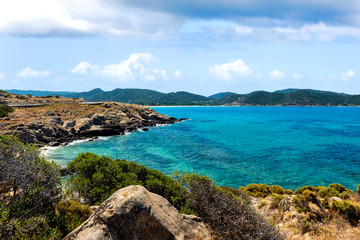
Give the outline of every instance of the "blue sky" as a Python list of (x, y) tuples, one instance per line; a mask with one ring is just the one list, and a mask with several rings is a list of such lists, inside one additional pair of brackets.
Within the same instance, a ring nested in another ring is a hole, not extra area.
[(356, 0), (311, 0), (206, 0), (175, 0), (171, 1), (161, 0), (14, 0), (0, 2), (0, 89), (86, 91), (99, 87), (106, 91), (116, 88), (144, 88), (167, 92), (183, 90), (205, 95), (209, 95), (223, 91), (246, 93), (257, 90), (271, 91), (288, 88), (311, 88), (356, 94), (360, 94), (360, 1)]

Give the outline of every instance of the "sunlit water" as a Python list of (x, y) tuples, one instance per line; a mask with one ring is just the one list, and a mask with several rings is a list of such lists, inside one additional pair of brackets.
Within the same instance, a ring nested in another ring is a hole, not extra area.
[(143, 164), (150, 168), (154, 168), (170, 175), (175, 171), (195, 172), (209, 176), (219, 184), (237, 187), (253, 183), (274, 184), (293, 189), (306, 185), (327, 185), (334, 182), (342, 184), (354, 190), (360, 182), (360, 108), (314, 107), (159, 107), (154, 110), (164, 114), (179, 118), (189, 118), (190, 120), (167, 126), (152, 127), (149, 132), (136, 132), (125, 135), (102, 138), (94, 141), (76, 142), (65, 147), (50, 149), (47, 153), (47, 157), (65, 165), (76, 157), (79, 152), (90, 152), (108, 156), (114, 159), (124, 159)]

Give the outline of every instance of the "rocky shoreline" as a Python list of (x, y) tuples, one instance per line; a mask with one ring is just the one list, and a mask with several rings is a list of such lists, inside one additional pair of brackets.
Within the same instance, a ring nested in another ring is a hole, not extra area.
[(27, 108), (18, 108), (7, 118), (0, 119), (0, 135), (15, 135), (22, 141), (28, 143), (34, 143), (40, 147), (65, 145), (73, 141), (102, 136), (108, 136), (119, 135), (139, 130), (147, 131), (149, 127), (161, 124), (170, 124), (178, 122), (186, 119), (178, 119), (161, 114), (152, 109), (138, 105), (108, 102), (97, 105), (69, 104), (55, 104), (47, 106)]

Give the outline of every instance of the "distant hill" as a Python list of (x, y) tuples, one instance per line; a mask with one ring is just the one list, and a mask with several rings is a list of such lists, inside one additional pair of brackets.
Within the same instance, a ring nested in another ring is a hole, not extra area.
[(41, 91), (6, 90), (11, 93), (22, 94), (30, 94), (34, 96), (38, 96), (57, 95), (65, 97), (82, 98), (86, 101), (110, 101), (126, 103), (129, 102), (142, 105), (219, 105), (242, 106), (360, 106), (360, 95), (352, 95), (341, 93), (309, 89), (286, 89), (273, 92), (261, 91), (257, 91), (246, 94), (238, 94), (231, 92), (224, 92), (212, 95), (208, 97), (183, 91), (168, 93), (162, 93), (157, 91), (145, 89), (122, 89), (118, 88), (108, 92), (98, 88), (87, 92), (63, 92)]
[(76, 93), (76, 92), (58, 91), (49, 91), (31, 90), (22, 90), (13, 89), (9, 90), (5, 90), (6, 92), (14, 94), (25, 95), (30, 94), (30, 95), (39, 97), (43, 96), (47, 96), (52, 95), (52, 96), (57, 95), (67, 97), (65, 96), (71, 95)]
[(214, 99), (219, 99), (224, 97), (228, 95), (233, 95), (237, 93), (229, 92), (222, 92), (209, 96), (209, 98)]
[(289, 89), (273, 92), (259, 91), (253, 92), (249, 94), (243, 95), (245, 94), (228, 95), (214, 102), (219, 105), (238, 105), (261, 106), (345, 106), (360, 105), (360, 95), (350, 95), (339, 93), (323, 91), (303, 89)]
[(107, 92), (100, 89), (95, 89), (89, 92), (85, 92), (69, 95), (75, 97), (84, 98), (85, 101), (113, 101), (127, 103), (129, 102), (137, 104), (146, 105), (186, 105), (205, 104), (211, 101), (209, 98), (203, 96), (190, 93), (186, 92), (174, 92), (166, 94), (152, 90), (142, 89), (119, 89), (119, 88)]

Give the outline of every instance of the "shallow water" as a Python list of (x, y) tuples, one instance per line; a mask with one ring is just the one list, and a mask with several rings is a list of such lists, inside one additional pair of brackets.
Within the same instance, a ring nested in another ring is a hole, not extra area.
[(154, 110), (164, 114), (179, 118), (189, 118), (190, 120), (167, 126), (152, 127), (149, 132), (136, 132), (126, 135), (101, 138), (95, 141), (74, 143), (65, 147), (50, 149), (47, 153), (47, 157), (65, 165), (82, 152), (93, 152), (100, 155), (105, 155), (115, 159), (124, 159), (133, 161), (161, 171), (170, 175), (175, 171), (184, 171), (201, 173), (209, 176), (219, 184), (237, 187), (253, 183), (274, 184), (293, 189), (306, 185), (327, 185), (334, 182), (342, 184), (354, 190), (360, 182), (360, 108), (340, 107), (159, 107)]

